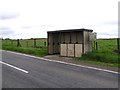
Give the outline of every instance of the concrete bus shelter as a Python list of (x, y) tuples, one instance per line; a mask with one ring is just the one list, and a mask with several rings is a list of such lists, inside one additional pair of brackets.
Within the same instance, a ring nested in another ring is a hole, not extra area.
[(47, 40), (48, 44), (48, 54), (60, 54), (60, 56), (76, 57), (81, 57), (81, 55), (85, 53), (93, 51), (92, 50), (92, 34), (93, 30), (85, 29), (68, 29), (70, 30), (65, 30), (49, 31), (47, 32), (48, 38)]

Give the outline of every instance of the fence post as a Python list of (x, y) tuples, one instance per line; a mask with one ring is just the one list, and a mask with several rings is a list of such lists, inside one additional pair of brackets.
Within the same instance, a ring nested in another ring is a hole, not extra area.
[(46, 46), (46, 42), (44, 42), (44, 46)]
[(95, 40), (94, 42), (94, 52), (96, 50), (95, 46), (96, 44)]
[(118, 54), (120, 51), (119, 40), (119, 38), (117, 38), (117, 42)]
[(96, 41), (96, 51), (98, 51), (98, 43)]
[(28, 41), (26, 41), (27, 46), (28, 48)]
[(36, 39), (34, 39), (34, 49), (36, 46)]
[(17, 47), (21, 46), (20, 45), (19, 39), (17, 39)]

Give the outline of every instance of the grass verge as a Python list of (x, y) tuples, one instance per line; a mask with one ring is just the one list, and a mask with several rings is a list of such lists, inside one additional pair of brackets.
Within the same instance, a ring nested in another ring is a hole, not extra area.
[(105, 53), (101, 52), (90, 52), (92, 53), (83, 54), (81, 58), (80, 59), (80, 60), (91, 63), (95, 64), (99, 64), (107, 66), (118, 67), (120, 67), (119, 61), (120, 59), (119, 55), (116, 53), (107, 53), (103, 52)]
[[(107, 66), (116, 67), (120, 67), (120, 62), (119, 64), (120, 58), (120, 56), (114, 51), (118, 48), (117, 47), (116, 39), (110, 39), (106, 40), (97, 40), (98, 44), (98, 51), (96, 51), (82, 55), (82, 56), (79, 60), (90, 63), (95, 64), (97, 64)], [(41, 57), (47, 55), (47, 48), (33, 48), (33, 43), (32, 41), (28, 43), (29, 44), (27, 45), (32, 47), (27, 47), (26, 48), (27, 44), (24, 40), (22, 46), (23, 47), (16, 47), (16, 42), (14, 45), (14, 41), (12, 46), (11, 42), (12, 43), (11, 41), (3, 41), (2, 44), (3, 45), (2, 48), (4, 50), (8, 50), (18, 52), (24, 53), (36, 56), (40, 56)], [(40, 45), (37, 46), (43, 46), (41, 42)]]
[(3, 51), (4, 50), (8, 50), (12, 51), (19, 52), (23, 53), (37, 56), (42, 56), (40, 57), (47, 55), (47, 48), (32, 48), (18, 47), (6, 46), (2, 46)]

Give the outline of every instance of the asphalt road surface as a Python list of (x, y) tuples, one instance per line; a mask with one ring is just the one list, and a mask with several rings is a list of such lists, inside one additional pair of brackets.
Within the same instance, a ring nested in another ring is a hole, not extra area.
[(0, 63), (2, 63), (2, 79), (3, 79), (2, 83), (2, 87), (5, 88), (118, 88), (118, 74), (114, 73), (106, 72), (106, 71), (90, 69), (82, 67), (78, 67), (73, 65), (68, 65), (60, 63), (49, 61), (41, 60), (34, 58), (9, 52), (5, 51), (2, 51), (2, 60)]

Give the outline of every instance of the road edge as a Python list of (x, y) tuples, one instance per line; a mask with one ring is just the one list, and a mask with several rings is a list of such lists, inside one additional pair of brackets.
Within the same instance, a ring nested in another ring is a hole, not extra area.
[(40, 57), (27, 54), (16, 52), (4, 50), (1, 51), (5, 51), (11, 53), (25, 56), (37, 59), (38, 59), (42, 60), (40, 59), (47, 61), (59, 63), (69, 65), (80, 67), (84, 68), (97, 70), (106, 72), (115, 74), (119, 74), (120, 73), (112, 70), (98, 68), (89, 66), (85, 66), (83, 65), (70, 63), (61, 61), (53, 60)]

